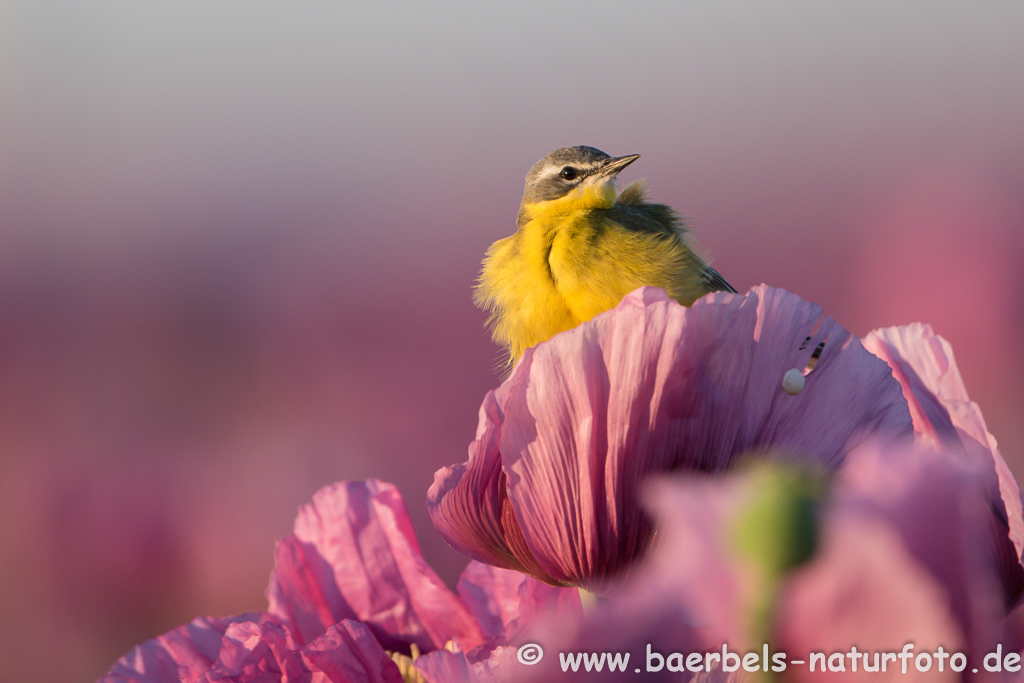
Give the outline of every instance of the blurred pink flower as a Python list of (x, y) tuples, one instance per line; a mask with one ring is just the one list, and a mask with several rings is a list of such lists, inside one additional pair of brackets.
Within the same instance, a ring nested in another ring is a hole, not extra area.
[[(916, 652), (936, 652), (940, 645), (948, 652), (963, 652), (973, 667), (1006, 636), (1002, 622), (1006, 612), (1000, 592), (994, 537), (990, 534), (991, 504), (983, 487), (983, 471), (950, 454), (925, 450), (885, 452), (873, 448), (852, 454), (839, 475), (834, 498), (824, 516), (822, 546), (816, 558), (793, 574), (779, 599), (775, 629), (779, 648), (795, 652), (848, 652), (852, 644), (867, 652), (899, 651), (909, 641)], [(797, 669), (795, 680), (822, 680)], [(867, 671), (862, 677), (878, 676)]]
[[(950, 679), (950, 653), (963, 652), (966, 665), (981, 669), (983, 657), (1001, 643), (1007, 653), (1015, 646), (1005, 623), (987, 527), (990, 511), (978, 470), (945, 453), (878, 448), (871, 444), (854, 450), (816, 503), (813, 528), (777, 522), (799, 520), (790, 514), (793, 491), (779, 490), (779, 479), (769, 476), (777, 465), (739, 471), (719, 478), (675, 476), (652, 481), (646, 498), (655, 518), (659, 542), (622, 585), (585, 617), (535, 625), (530, 637), (548, 652), (630, 653), (628, 670), (641, 667), (649, 680), (683, 680), (695, 673), (679, 671), (693, 652), (704, 666), (706, 653), (737, 653), (726, 671), (719, 655), (714, 671), (699, 676), (721, 680), (753, 679), (739, 665), (744, 654), (757, 653), (756, 668), (763, 668), (767, 648), (769, 667), (779, 664), (773, 657), (782, 652), (786, 680), (879, 679), (859, 658), (856, 674), (851, 669), (851, 647), (868, 654), (867, 666), (875, 666), (874, 653), (899, 652), (911, 642), (914, 655), (946, 651), (945, 672)], [(776, 548), (811, 530), (816, 548), (811, 557), (776, 574), (764, 557), (744, 552), (740, 531), (753, 531), (761, 544)], [(809, 670), (811, 653), (840, 654), (844, 672)], [(561, 662), (554, 657), (536, 670), (537, 680), (572, 680), (572, 674), (561, 674)], [(619, 680), (614, 672), (580, 672), (586, 680)], [(774, 501), (781, 510), (753, 506), (758, 499)], [(907, 677), (922, 676), (911, 659)], [(931, 656), (931, 678), (937, 677), (935, 661)]]
[[(414, 662), (406, 656), (401, 670), (390, 654), (430, 653), (448, 645), (458, 651), (466, 667), (492, 668), (509, 642), (550, 607), (570, 615), (581, 611), (577, 592), (551, 587), (518, 573), (470, 562), (459, 583), (459, 596), (449, 591), (423, 559), (405, 506), (395, 486), (374, 480), (363, 482), (340, 482), (320, 490), (298, 514), (293, 534), (278, 542), (275, 567), (268, 589), (269, 611), (223, 619), (201, 618), (140, 645), (116, 663), (101, 683), (186, 681), (192, 683), (227, 679), (241, 681), (355, 681), (396, 683), (412, 670)], [(448, 683), (457, 674), (440, 659), (423, 660), (429, 683)]]
[[(719, 292), (705, 297), (686, 309), (655, 288), (642, 288), (625, 297), (618, 307), (527, 351), (509, 379), (484, 399), (476, 439), (469, 447), (469, 461), (437, 471), (427, 499), (434, 526), (452, 546), (483, 562), (524, 572), (550, 584), (603, 592), (648, 547), (652, 529), (638, 502), (638, 487), (648, 475), (675, 471), (716, 472), (726, 470), (746, 454), (771, 450), (780, 457), (805, 460), (835, 469), (848, 451), (868, 436), (891, 439), (911, 434), (911, 417), (888, 367), (863, 348), (858, 339), (823, 314), (820, 308), (784, 291), (760, 285), (744, 296)], [(805, 386), (794, 396), (783, 390), (783, 377), (792, 369), (804, 376)], [(817, 365), (807, 372), (813, 351), (822, 343), (826, 344)]]

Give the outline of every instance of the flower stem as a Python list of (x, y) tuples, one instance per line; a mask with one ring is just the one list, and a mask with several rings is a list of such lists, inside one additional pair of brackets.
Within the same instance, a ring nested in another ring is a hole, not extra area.
[(596, 595), (581, 587), (578, 589), (584, 614), (589, 614), (596, 608), (598, 599)]

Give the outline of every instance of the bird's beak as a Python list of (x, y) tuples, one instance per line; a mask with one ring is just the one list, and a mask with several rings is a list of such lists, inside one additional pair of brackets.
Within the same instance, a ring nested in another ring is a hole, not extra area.
[(600, 171), (600, 175), (609, 177), (615, 175), (641, 156), (637, 154), (608, 159), (602, 167)]

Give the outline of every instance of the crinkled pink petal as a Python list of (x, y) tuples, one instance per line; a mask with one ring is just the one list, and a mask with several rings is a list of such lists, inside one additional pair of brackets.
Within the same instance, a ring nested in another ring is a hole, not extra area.
[(302, 643), (309, 643), (336, 622), (349, 617), (366, 623), (386, 649), (405, 650), (414, 642), (424, 653), (444, 646), (446, 642), (456, 637), (469, 649), (484, 641), (482, 632), (466, 608), (423, 560), (408, 513), (396, 487), (376, 480), (362, 482), (340, 482), (319, 490), (311, 503), (302, 507), (296, 520), (293, 536), (278, 545), (277, 564), (267, 590), (271, 613), (280, 617)]
[(226, 680), (244, 683), (292, 681), (314, 683), (401, 683), (402, 679), (398, 668), (365, 624), (346, 620), (328, 628), (326, 633), (301, 649), (286, 628), (269, 615), (250, 613), (226, 619), (201, 618), (139, 646), (120, 660), (99, 683), (209, 683)]
[(508, 536), (521, 537), (517, 529), (506, 529), (506, 524), (516, 525), (505, 492), (505, 479), (498, 450), (498, 438), (504, 417), (498, 396), (504, 396), (505, 386), (487, 394), (479, 411), (479, 423), (476, 438), (469, 448), (469, 461), (444, 468), (435, 473), (434, 481), (428, 492), (428, 510), (437, 530), (450, 545), (476, 559), (491, 565), (519, 571), (528, 571), (508, 540)]
[[(721, 471), (750, 451), (774, 450), (834, 468), (846, 452), (871, 434), (893, 438), (911, 432), (911, 420), (899, 388), (887, 366), (863, 348), (857, 338), (823, 315), (820, 308), (786, 292), (761, 285), (744, 296), (720, 293), (702, 298), (690, 308), (682, 307), (655, 288), (642, 288), (629, 295), (614, 309), (527, 351), (508, 382), (498, 446), (512, 507), (528, 548), (544, 572), (539, 578), (566, 585), (582, 585), (598, 592), (647, 548), (651, 526), (637, 504), (638, 486), (648, 474), (678, 470)], [(827, 343), (802, 392), (793, 397), (781, 389), (786, 371), (805, 368), (819, 342)]]
[(302, 642), (310, 642), (323, 632), (328, 625), (343, 619), (358, 619), (357, 615), (341, 593), (334, 579), (335, 568), (320, 554), (314, 545), (306, 543), (291, 535), (278, 541), (275, 551), (275, 566), (267, 592), (271, 612), (290, 625)]
[(463, 653), (457, 653), (444, 650), (439, 650), (420, 657), (415, 660), (415, 665), (429, 683), (478, 683), (471, 671), (471, 666)]
[(402, 677), (398, 667), (381, 646), (366, 625), (352, 620), (343, 620), (337, 624), (330, 626), (325, 633), (300, 651), (306, 665), (312, 673), (312, 683), (402, 683)]
[(284, 626), (268, 621), (261, 623), (252, 622), (234, 623), (227, 627), (217, 661), (198, 679), (198, 683), (212, 683), (216, 681), (230, 680), (236, 683), (311, 683), (312, 674), (305, 665), (294, 641)]
[(869, 350), (889, 364), (909, 404), (918, 441), (956, 450), (962, 448), (968, 459), (984, 467), (991, 498), (999, 508), (998, 514), (1013, 548), (1001, 548), (1007, 555), (1002, 566), (1003, 581), (1011, 601), (1021, 592), (1024, 582), (1021, 566), (1024, 561), (1024, 505), (1019, 487), (997, 447), (995, 438), (988, 432), (979, 407), (969, 399), (950, 346), (942, 337), (935, 335), (930, 325), (919, 324), (875, 330), (865, 337), (864, 344)]
[(193, 683), (210, 668), (219, 655), (223, 636), (231, 624), (242, 622), (256, 622), (267, 617), (254, 613), (248, 613), (228, 618), (198, 617), (191, 622), (141, 644), (120, 659), (99, 683), (177, 683), (181, 681)]
[(523, 665), (517, 660), (517, 648), (509, 646), (500, 646), (493, 649), (486, 658), (473, 662), (471, 666), (473, 672), (479, 681), (501, 683), (514, 683), (522, 679), (522, 673)]
[(516, 660), (516, 648), (508, 646), (500, 646), (491, 650), (486, 658), (473, 662), (461, 651), (453, 651), (440, 650), (418, 658), (415, 662), (416, 667), (424, 676), (428, 683), (516, 683), (528, 679), (528, 669)]
[(475, 617), (488, 638), (504, 637), (506, 643), (515, 637), (519, 630), (539, 618), (546, 618), (550, 614), (582, 614), (582, 608), (578, 590), (574, 588), (561, 588), (550, 586), (522, 573), (471, 561), (460, 577), (457, 588), (460, 596)]

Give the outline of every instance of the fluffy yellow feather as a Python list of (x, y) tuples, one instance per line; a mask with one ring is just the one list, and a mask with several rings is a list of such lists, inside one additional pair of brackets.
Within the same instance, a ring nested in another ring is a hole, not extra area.
[(493, 244), (488, 250), (474, 298), (477, 305), (490, 311), (489, 323), (494, 340), (508, 349), (510, 363), (516, 363), (526, 349), (617, 305), (626, 294), (643, 285), (657, 286), (685, 306), (708, 292), (721, 289), (735, 291), (719, 275), (694, 254), (686, 239), (686, 229), (671, 207), (647, 202), (643, 181), (632, 183), (618, 195), (614, 182), (616, 174), (639, 155), (613, 158), (591, 147), (571, 147), (553, 151), (535, 165), (528, 175), (516, 233)]

